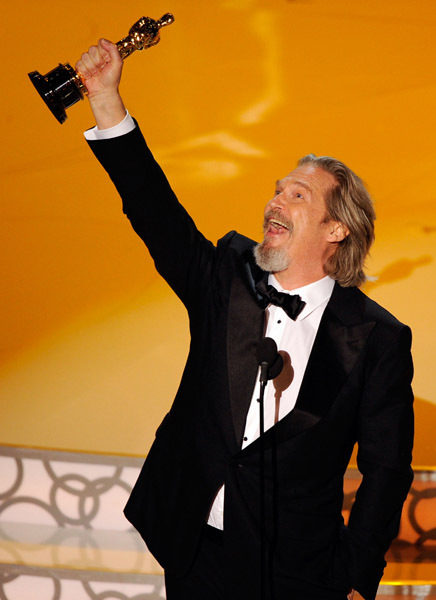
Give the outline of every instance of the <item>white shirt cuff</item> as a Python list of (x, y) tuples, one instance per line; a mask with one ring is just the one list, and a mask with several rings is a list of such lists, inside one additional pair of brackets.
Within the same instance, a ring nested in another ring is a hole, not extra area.
[(121, 136), (126, 134), (133, 130), (136, 126), (132, 118), (126, 109), (126, 115), (122, 121), (116, 125), (110, 128), (106, 129), (99, 130), (97, 126), (84, 132), (84, 135), (87, 140), (91, 141), (109, 139)]

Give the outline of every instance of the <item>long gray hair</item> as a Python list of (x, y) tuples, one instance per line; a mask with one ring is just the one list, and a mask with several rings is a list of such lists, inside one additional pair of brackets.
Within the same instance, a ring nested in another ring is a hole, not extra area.
[(363, 270), (366, 258), (374, 238), (374, 227), (375, 213), (372, 200), (361, 179), (343, 163), (331, 157), (309, 154), (299, 159), (298, 166), (309, 164), (323, 169), (334, 176), (337, 184), (328, 191), (325, 198), (326, 206), (330, 218), (343, 224), (348, 228), (349, 234), (339, 243), (336, 251), (328, 260), (324, 267), (326, 273), (336, 280), (343, 287), (361, 286), (367, 278)]

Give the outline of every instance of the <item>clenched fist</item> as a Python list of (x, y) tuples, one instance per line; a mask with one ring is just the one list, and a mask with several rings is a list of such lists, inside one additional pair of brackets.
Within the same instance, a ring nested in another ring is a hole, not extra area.
[(99, 129), (106, 129), (115, 125), (122, 121), (126, 113), (125, 107), (119, 94), (119, 86), (123, 64), (116, 45), (102, 38), (97, 45), (90, 47), (88, 51), (84, 53), (76, 64), (75, 68), (82, 78), (88, 92), (88, 98)]

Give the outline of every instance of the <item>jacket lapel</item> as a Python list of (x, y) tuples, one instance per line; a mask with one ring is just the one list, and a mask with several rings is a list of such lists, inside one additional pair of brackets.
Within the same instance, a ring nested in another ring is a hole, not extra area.
[(363, 322), (360, 307), (363, 296), (359, 291), (353, 288), (342, 288), (336, 284), (331, 298), (324, 313), (307, 366), (296, 405), (297, 409), (311, 414), (317, 421), (327, 413), (355, 364), (374, 326), (375, 322)]
[(253, 262), (251, 250), (245, 253), (241, 270), (233, 280), (230, 296), (228, 321), (227, 340), (228, 368), (231, 407), (237, 444), (240, 449), (244, 431), (246, 417), (250, 404), (258, 370), (257, 349), (264, 332), (264, 310), (262, 300), (256, 293), (255, 285), (260, 278), (268, 277), (268, 273), (261, 271)]

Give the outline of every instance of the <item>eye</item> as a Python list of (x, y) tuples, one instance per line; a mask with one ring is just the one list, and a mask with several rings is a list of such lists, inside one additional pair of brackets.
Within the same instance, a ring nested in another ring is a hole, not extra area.
[(281, 192), (282, 194), (281, 190), (277, 189), (276, 189), (274, 193), (274, 196), (276, 196), (280, 194)]
[(295, 196), (300, 199), (303, 199), (303, 195), (301, 193), (297, 192), (296, 192)]

